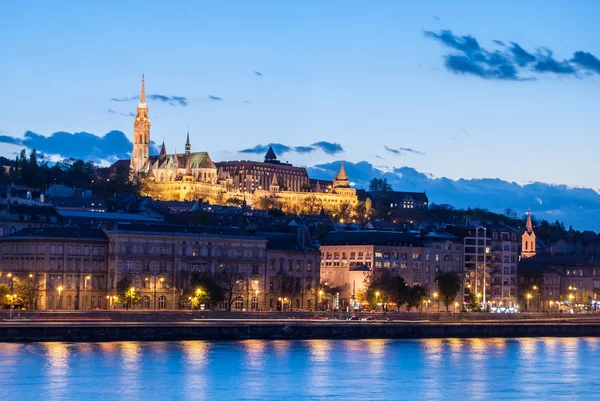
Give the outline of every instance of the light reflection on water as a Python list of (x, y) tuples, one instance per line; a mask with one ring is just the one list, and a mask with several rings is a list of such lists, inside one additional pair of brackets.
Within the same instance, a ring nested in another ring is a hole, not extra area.
[(245, 400), (282, 399), (286, 401), (311, 399), (356, 400), (442, 399), (485, 400), (541, 399), (550, 400), (594, 399), (600, 396), (600, 381), (595, 378), (600, 366), (600, 338), (535, 338), (531, 339), (440, 339), (418, 340), (344, 340), (208, 342), (204, 341), (160, 342), (149, 343), (137, 342), (73, 344), (69, 343), (0, 344), (0, 387), (13, 401), (43, 398), (49, 400), (186, 400), (241, 399)]

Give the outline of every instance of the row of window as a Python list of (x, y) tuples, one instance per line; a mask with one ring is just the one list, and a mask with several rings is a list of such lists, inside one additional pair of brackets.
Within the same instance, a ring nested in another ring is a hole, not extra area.
[[(4, 244), (2, 247), (2, 253), (7, 254), (12, 253), (13, 255), (20, 254), (44, 254), (46, 251), (46, 244)], [(105, 246), (77, 245), (67, 245), (66, 247), (67, 255), (82, 255), (89, 256), (91, 251), (92, 256), (100, 256), (104, 255)], [(64, 246), (61, 244), (49, 244), (49, 253), (52, 255), (63, 254), (64, 250)]]

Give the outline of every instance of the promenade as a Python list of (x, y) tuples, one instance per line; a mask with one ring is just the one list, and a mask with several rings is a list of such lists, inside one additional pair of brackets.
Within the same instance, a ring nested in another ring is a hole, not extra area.
[[(173, 311), (149, 312), (130, 311), (116, 312), (37, 312), (21, 313), (20, 319), (9, 319), (5, 313), (0, 324), (0, 342), (62, 341), (117, 341), (132, 340), (137, 341), (200, 340), (283, 339), (355, 339), (378, 338), (459, 338), (519, 337), (566, 337), (589, 336), (600, 337), (600, 315), (561, 315), (524, 314), (504, 315), (482, 314), (425, 314), (411, 313), (363, 314), (341, 313), (335, 315), (331, 312), (317, 313), (246, 313)], [(352, 317), (375, 320), (347, 320)]]

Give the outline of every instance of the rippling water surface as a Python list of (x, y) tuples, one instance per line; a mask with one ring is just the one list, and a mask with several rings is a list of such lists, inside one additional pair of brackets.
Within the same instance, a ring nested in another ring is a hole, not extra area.
[(0, 344), (0, 380), (1, 398), (12, 401), (21, 400), (177, 400), (351, 400), (555, 400), (597, 399), (600, 395), (600, 339), (573, 338), (569, 339), (544, 338), (540, 339), (398, 340), (342, 340), (209, 342), (197, 341), (175, 342), (65, 343)]

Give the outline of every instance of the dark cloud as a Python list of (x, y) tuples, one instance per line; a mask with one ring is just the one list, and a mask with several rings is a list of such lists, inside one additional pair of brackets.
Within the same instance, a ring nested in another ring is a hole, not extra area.
[(0, 143), (5, 143), (12, 144), (16, 145), (23, 146), (22, 142), (20, 139), (16, 138), (6, 135), (0, 135)]
[[(507, 208), (525, 212), (529, 206), (538, 218), (545, 218), (551, 221), (560, 220), (581, 230), (586, 229), (598, 230), (600, 226), (600, 195), (593, 189), (568, 187), (563, 185), (554, 185), (537, 182), (523, 185), (494, 178), (453, 180), (445, 177), (437, 178), (408, 167), (395, 168), (391, 171), (386, 171), (364, 161), (356, 163), (345, 161), (344, 164), (350, 180), (359, 188), (368, 188), (370, 180), (374, 177), (386, 178), (395, 190), (420, 192), (426, 191), (431, 203), (443, 204), (447, 203), (459, 208), (480, 207), (500, 213)], [(329, 180), (339, 171), (342, 160), (330, 163), (322, 164), (307, 168), (310, 178)]]
[(504, 49), (491, 51), (482, 47), (474, 36), (468, 35), (461, 36), (453, 34), (452, 30), (443, 30), (439, 32), (425, 31), (425, 36), (438, 41), (454, 51), (444, 56), (446, 70), (459, 74), (473, 75), (484, 79), (522, 81), (535, 79), (534, 74), (552, 73), (559, 75), (577, 75), (578, 67), (600, 73), (600, 61), (592, 54), (580, 51), (575, 53), (571, 60), (557, 60), (549, 49), (542, 48), (536, 49), (535, 55), (514, 42), (510, 42), (510, 46), (499, 40), (492, 41)]
[[(0, 136), (0, 143), (7, 143), (36, 150), (45, 154), (53, 155), (57, 155), (64, 158), (73, 158), (92, 161), (96, 163), (113, 162), (119, 159), (128, 159), (132, 148), (132, 144), (122, 131), (113, 130), (101, 136), (85, 132), (78, 132), (74, 133), (64, 132), (55, 132), (49, 136), (45, 136), (31, 131), (27, 131), (22, 138), (16, 138), (9, 136)], [(157, 154), (159, 150), (155, 143), (151, 141), (151, 154)]]
[(257, 71), (253, 71), (256, 76), (262, 77), (263, 75), (261, 72)]
[(307, 146), (290, 146), (278, 143), (273, 143), (262, 145), (262, 143), (251, 148), (243, 149), (238, 152), (242, 153), (259, 154), (266, 153), (271, 145), (277, 155), (288, 153), (294, 153), (305, 154), (313, 152), (319, 149), (328, 154), (333, 155), (343, 152), (343, 147), (339, 144), (323, 141)]
[(157, 94), (146, 95), (147, 99), (160, 101), (166, 103), (172, 106), (180, 106), (185, 107), (188, 105), (188, 101), (186, 97), (180, 96), (168, 96)]
[[(151, 94), (146, 96), (147, 100), (159, 101), (168, 104), (172, 106), (179, 106), (186, 107), (189, 103), (187, 98), (182, 96), (169, 96), (158, 94)], [(111, 98), (112, 101), (119, 102), (125, 102), (139, 100), (139, 96), (133, 96), (131, 97)]]
[(224, 99), (222, 98), (217, 96), (211, 95), (208, 96), (209, 100), (217, 101), (221, 101)]
[(292, 149), (291, 147), (278, 143), (271, 143), (264, 145), (257, 145), (252, 148), (243, 149), (239, 151), (239, 153), (260, 154), (266, 153), (271, 146), (276, 154), (282, 154), (290, 152)]
[(581, 51), (576, 51), (571, 61), (572, 62), (583, 68), (600, 74), (600, 60), (590, 53)]
[(319, 148), (324, 152), (331, 155), (332, 155), (344, 152), (343, 148), (340, 144), (336, 143), (329, 142), (323, 141), (319, 141), (321, 142), (313, 143), (311, 146), (318, 148)]
[(107, 111), (110, 114), (114, 114), (122, 116), (131, 117), (135, 117), (135, 113), (131, 112), (127, 113), (122, 112), (118, 112), (109, 108)]
[(425, 153), (409, 148), (401, 148), (395, 149), (384, 145), (385, 150), (393, 154), (398, 156), (403, 155), (407, 153), (410, 153), (418, 155), (425, 155)]
[(561, 61), (554, 59), (552, 51), (544, 49), (538, 53), (540, 53), (537, 59), (537, 62), (534, 67), (535, 71), (544, 73), (549, 72), (557, 74), (575, 74), (576, 70), (567, 60)]
[(316, 148), (309, 146), (298, 146), (294, 148), (294, 152), (303, 154), (306, 153), (310, 153), (316, 150), (314, 149)]
[(517, 43), (511, 42), (510, 50), (514, 57), (516, 64), (522, 67), (527, 65), (536, 61), (536, 57), (526, 51), (520, 46)]

